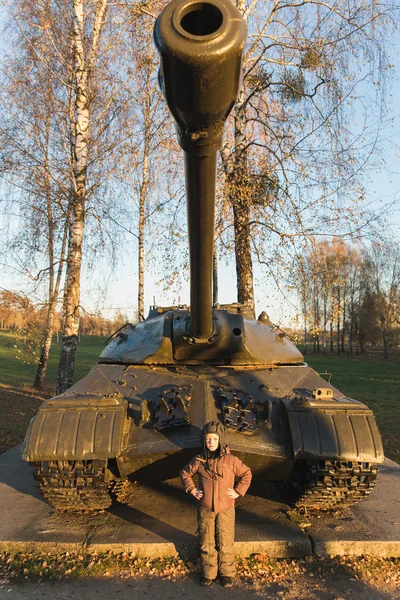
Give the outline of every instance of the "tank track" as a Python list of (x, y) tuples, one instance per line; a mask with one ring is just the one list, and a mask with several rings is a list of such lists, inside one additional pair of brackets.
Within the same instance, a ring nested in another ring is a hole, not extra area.
[(83, 511), (104, 510), (112, 504), (113, 498), (113, 483), (105, 482), (105, 466), (100, 466), (92, 461), (48, 461), (34, 464), (33, 475), (39, 492), (49, 504), (58, 510), (69, 511)]
[(337, 508), (354, 504), (367, 497), (372, 491), (375, 486), (375, 481), (378, 471), (377, 466), (370, 463), (347, 461), (318, 461), (307, 464), (301, 482), (303, 493), (296, 503), (296, 507), (300, 509), (316, 509)]

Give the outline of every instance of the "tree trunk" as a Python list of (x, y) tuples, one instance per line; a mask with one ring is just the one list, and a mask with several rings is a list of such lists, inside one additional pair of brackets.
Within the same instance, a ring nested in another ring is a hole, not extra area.
[[(247, 305), (254, 312), (254, 302), (253, 273), (250, 238), (250, 204), (251, 200), (248, 196), (247, 183), (246, 114), (244, 99), (244, 92), (243, 87), (239, 93), (234, 113), (234, 127), (235, 149), (234, 155), (227, 162), (226, 166), (227, 172), (228, 198), (233, 210), (234, 220), (235, 251), (237, 284), (237, 294), (238, 302)], [(244, 10), (245, 3), (240, 1), (238, 5), (240, 10)], [(224, 160), (224, 151), (221, 152)]]
[(50, 303), (49, 307), (45, 332), (44, 339), (38, 366), (34, 383), (34, 388), (41, 389), (43, 384), (48, 365), (48, 361), (52, 340), (54, 325), (54, 318), (55, 306), (53, 307)]
[(217, 252), (216, 241), (214, 240), (213, 262), (213, 305), (215, 306), (218, 302), (218, 261)]
[(144, 248), (145, 232), (145, 207), (148, 196), (149, 174), (149, 141), (146, 134), (142, 175), (142, 183), (140, 188), (139, 207), (138, 245), (138, 321), (144, 321), (145, 317), (144, 310), (144, 278), (145, 256)]
[(313, 321), (313, 353), (315, 354), (317, 350), (317, 341), (316, 337), (317, 327), (317, 311), (316, 290), (316, 279), (314, 275), (313, 279), (312, 298)]
[(145, 208), (148, 200), (149, 186), (149, 167), (150, 145), (150, 133), (151, 117), (150, 113), (151, 107), (151, 78), (152, 64), (149, 58), (148, 63), (148, 68), (146, 71), (146, 79), (144, 105), (143, 109), (144, 115), (144, 141), (143, 156), (142, 179), (139, 197), (139, 215), (138, 238), (138, 321), (145, 321), (144, 306), (144, 282), (145, 260), (144, 241), (145, 243)]
[(303, 354), (306, 355), (307, 353), (307, 324), (305, 320), (304, 329), (304, 347)]
[[(63, 270), (66, 242), (68, 229), (68, 225), (66, 222), (64, 233), (57, 276), (55, 286), (50, 291), (50, 301), (47, 316), (45, 334), (34, 384), (34, 388), (41, 389), (43, 384), (47, 370), (49, 355), (52, 342), (55, 318), (55, 312), (61, 285), (61, 281)], [(57, 331), (57, 344), (59, 341)]]
[(358, 318), (356, 315), (355, 324), (355, 333), (356, 347), (355, 352), (357, 356), (359, 353), (359, 329), (358, 322)]
[(382, 330), (383, 338), (383, 344), (384, 354), (384, 358), (387, 359), (389, 358), (389, 353), (388, 334), (386, 328)]
[(249, 223), (250, 217), (250, 210), (246, 200), (243, 202), (239, 197), (233, 203), (234, 220), (235, 242), (236, 271), (237, 277), (237, 292), (238, 302), (246, 305), (254, 312), (255, 308), (254, 303), (253, 275), (250, 240), (250, 227)]
[(340, 319), (338, 316), (337, 325), (337, 354), (340, 355), (340, 349), (341, 351), (340, 342)]
[[(53, 334), (56, 308), (61, 285), (61, 279), (63, 271), (66, 243), (68, 232), (68, 222), (65, 223), (62, 245), (60, 251), (58, 271), (56, 279), (54, 266), (55, 264), (54, 249), (55, 233), (55, 225), (53, 215), (49, 163), (49, 148), (51, 117), (51, 107), (48, 107), (48, 111), (46, 125), (46, 136), (45, 149), (46, 153), (44, 166), (45, 172), (45, 178), (47, 221), (48, 251), (49, 275), (48, 310), (46, 320), (46, 325), (44, 338), (34, 384), (35, 388), (40, 389), (43, 385), (48, 365), (49, 356)], [(50, 92), (48, 96), (50, 99)]]
[(319, 291), (319, 287), (317, 283), (316, 288), (316, 296), (315, 294), (316, 300), (315, 306), (316, 318), (316, 349), (319, 354), (320, 351), (320, 338), (319, 334), (320, 324), (320, 306)]
[(327, 352), (327, 302), (325, 297), (324, 299), (323, 318), (324, 318), (323, 333), (323, 349), (325, 356)]
[(72, 385), (74, 372), (76, 348), (78, 343), (80, 308), (80, 282), (84, 225), (84, 209), (86, 188), (80, 191), (80, 195), (77, 194), (72, 208), (73, 216), (73, 223), (70, 232), (67, 263), (66, 288), (63, 311), (64, 315), (64, 320), (56, 393), (61, 394)]
[(353, 352), (353, 318), (354, 308), (353, 301), (351, 301), (350, 306), (349, 316), (348, 329), (348, 350), (347, 354), (352, 356)]
[(331, 316), (330, 327), (330, 352), (333, 353), (333, 319)]
[(144, 263), (145, 259), (144, 254), (144, 236), (145, 214), (145, 191), (142, 192), (144, 186), (142, 185), (140, 190), (139, 207), (138, 243), (138, 321), (144, 321), (145, 317), (144, 312)]
[(75, 113), (74, 117), (75, 135), (72, 140), (72, 148), (74, 192), (70, 214), (71, 218), (70, 226), (68, 250), (66, 284), (64, 299), (64, 322), (57, 385), (57, 394), (63, 393), (66, 389), (72, 385), (74, 371), (76, 350), (79, 332), (80, 304), (80, 284), (87, 189), (87, 173), (90, 131), (90, 97), (89, 82), (91, 73), (97, 57), (99, 42), (107, 5), (107, 0), (97, 0), (93, 26), (91, 44), (86, 57), (85, 50), (88, 38), (87, 23), (85, 23), (85, 0), (74, 0), (73, 7), (74, 11), (73, 30), (74, 88)]
[[(47, 236), (47, 256), (49, 268), (48, 310), (47, 315), (45, 332), (38, 366), (34, 383), (34, 387), (38, 389), (42, 387), (47, 368), (50, 349), (52, 341), (52, 337), (54, 324), (54, 314), (56, 306), (56, 301), (54, 297), (54, 239), (55, 231), (51, 193), (51, 188), (49, 166), (49, 150), (51, 123), (51, 117), (50, 106), (46, 102), (45, 129), (45, 137), (44, 150), (45, 154), (44, 163), (44, 183), (46, 198)], [(46, 98), (50, 99), (50, 89), (47, 90)]]
[(346, 313), (346, 297), (344, 294), (343, 303), (343, 319), (342, 323), (341, 340), (341, 350), (343, 354), (345, 351), (345, 333)]

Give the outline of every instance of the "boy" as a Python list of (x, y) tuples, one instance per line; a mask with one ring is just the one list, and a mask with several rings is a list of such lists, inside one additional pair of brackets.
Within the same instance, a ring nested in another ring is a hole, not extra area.
[[(198, 508), (198, 532), (203, 575), (200, 582), (204, 586), (211, 585), (219, 572), (221, 582), (223, 587), (231, 587), (234, 573), (234, 547), (235, 499), (245, 494), (251, 482), (251, 471), (240, 459), (232, 455), (224, 442), (225, 429), (222, 423), (213, 421), (206, 424), (203, 431), (204, 452), (194, 457), (180, 472), (182, 483), (186, 492), (191, 494), (199, 501)], [(197, 488), (193, 481), (193, 477), (197, 472), (199, 483)], [(235, 485), (235, 475), (239, 479)]]

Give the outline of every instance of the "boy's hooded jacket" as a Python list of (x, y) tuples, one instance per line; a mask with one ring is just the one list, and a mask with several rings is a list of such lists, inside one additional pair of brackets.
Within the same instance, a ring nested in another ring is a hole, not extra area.
[[(252, 478), (250, 469), (238, 458), (231, 454), (224, 441), (225, 427), (219, 422), (208, 422), (203, 430), (204, 451), (192, 459), (180, 472), (181, 480), (186, 492), (191, 493), (196, 486), (193, 481), (193, 476), (197, 473), (199, 482), (198, 487), (203, 493), (203, 497), (199, 502), (202, 507), (218, 513), (233, 507), (235, 500), (227, 495), (228, 488), (233, 488), (241, 497), (245, 494), (250, 484)], [(204, 442), (206, 433), (216, 433), (219, 437), (219, 447), (214, 457), (210, 457)], [(238, 480), (235, 486), (235, 476)]]

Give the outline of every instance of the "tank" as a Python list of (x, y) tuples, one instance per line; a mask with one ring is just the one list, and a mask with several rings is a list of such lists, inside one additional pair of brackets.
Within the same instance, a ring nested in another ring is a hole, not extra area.
[(29, 425), (21, 455), (33, 465), (39, 491), (54, 508), (65, 510), (103, 509), (110, 506), (118, 483), (129, 478), (159, 481), (177, 476), (179, 470), (201, 447), (201, 430), (206, 422), (219, 420), (226, 425), (228, 446), (252, 469), (255, 480), (295, 481), (299, 491), (297, 506), (323, 508), (356, 502), (367, 496), (374, 487), (378, 466), (384, 459), (381, 438), (372, 411), (363, 403), (345, 396), (306, 364), (301, 353), (281, 329), (273, 325), (264, 311), (257, 319), (249, 308), (238, 303), (212, 307), (212, 259), (213, 255), (216, 154), (220, 146), (224, 123), (236, 99), (240, 84), (242, 55), (247, 31), (240, 13), (228, 0), (171, 0), (157, 20), (153, 36), (160, 55), (160, 85), (176, 124), (177, 136), (185, 157), (191, 283), (190, 306), (152, 307), (146, 320), (123, 328), (113, 335), (88, 375), (64, 393), (44, 402)]

